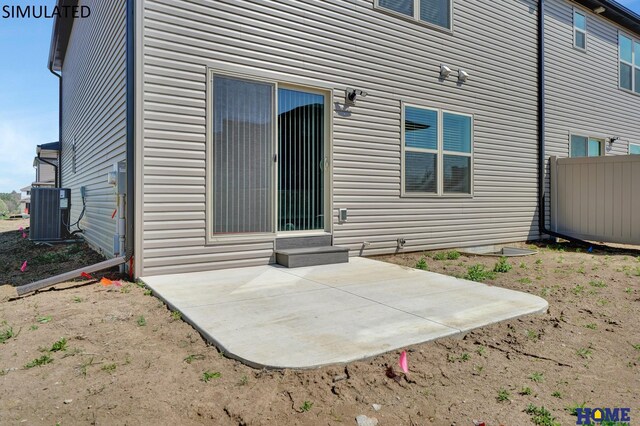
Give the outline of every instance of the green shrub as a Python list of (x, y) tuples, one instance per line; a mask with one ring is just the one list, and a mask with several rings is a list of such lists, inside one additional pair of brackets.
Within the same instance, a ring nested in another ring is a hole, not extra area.
[(495, 273), (486, 269), (484, 265), (480, 264), (472, 266), (468, 268), (465, 278), (469, 280), (479, 282), (483, 282), (487, 280), (495, 279)]
[(501, 257), (499, 261), (495, 264), (494, 268), (494, 272), (501, 273), (505, 273), (509, 272), (512, 268), (512, 265), (508, 262), (506, 257)]

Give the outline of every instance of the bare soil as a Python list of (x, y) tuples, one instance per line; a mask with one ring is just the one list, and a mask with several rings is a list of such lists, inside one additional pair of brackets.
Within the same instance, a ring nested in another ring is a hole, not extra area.
[[(29, 220), (0, 220), (0, 285), (10, 285), (17, 286), (27, 284), (48, 277), (97, 263), (104, 260), (103, 256), (92, 250), (84, 243), (60, 244), (51, 246), (32, 242), (27, 238), (23, 238), (23, 232), (28, 236)], [(25, 260), (27, 264), (26, 270), (22, 273), (21, 268)], [(24, 231), (20, 231), (21, 226)]]
[[(459, 339), (445, 339), (408, 348), (409, 377), (388, 378), (387, 366), (397, 369), (398, 351), (360, 362), (306, 371), (258, 371), (222, 356), (164, 304), (134, 283), (119, 288), (92, 283), (69, 283), (29, 297), (0, 304), (0, 332), (12, 329), (14, 335), (0, 345), (0, 424), (65, 425), (90, 424), (229, 425), (356, 425), (356, 416), (362, 414), (379, 419), (379, 425), (473, 425), (473, 420), (483, 420), (488, 425), (533, 425), (533, 416), (524, 411), (531, 405), (546, 408), (555, 420), (539, 425), (576, 424), (567, 407), (584, 404), (588, 407), (632, 407), (632, 421), (640, 418), (640, 333), (640, 259), (633, 254), (577, 251), (569, 246), (540, 246), (540, 254), (508, 260), (513, 269), (489, 279), (487, 283), (541, 295), (551, 303), (548, 314), (517, 319), (474, 331)], [(463, 276), (471, 265), (483, 264), (491, 271), (498, 258), (467, 257), (439, 260), (419, 253), (381, 257), (386, 261), (413, 266), (422, 259), (431, 271)], [(51, 351), (55, 342), (65, 337), (65, 350)], [(29, 363), (44, 356), (45, 365), (26, 368)], [(371, 404), (380, 404), (378, 412)]]

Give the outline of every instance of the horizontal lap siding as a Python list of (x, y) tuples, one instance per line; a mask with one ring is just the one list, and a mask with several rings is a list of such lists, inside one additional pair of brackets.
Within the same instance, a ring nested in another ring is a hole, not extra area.
[[(618, 26), (611, 22), (566, 0), (547, 0), (546, 27), (546, 140), (548, 156), (569, 157), (569, 132), (580, 133), (586, 136), (621, 137), (619, 141), (615, 142), (606, 155), (627, 155), (629, 143), (640, 143), (640, 96), (618, 89)], [(574, 6), (587, 16), (587, 52), (573, 48), (573, 14)], [(547, 197), (547, 215), (549, 211), (549, 197)], [(549, 194), (549, 187), (547, 182), (547, 194)]]
[[(80, 224), (87, 242), (107, 256), (113, 256), (113, 237), (116, 231), (115, 220), (111, 218), (117, 203), (113, 187), (107, 184), (107, 173), (112, 170), (114, 163), (125, 159), (126, 113), (125, 13), (125, 0), (109, 1), (81, 1), (91, 8), (91, 17), (75, 20), (62, 71), (63, 81), (62, 168), (62, 186), (72, 190), (72, 205), (71, 218), (74, 223), (82, 211), (80, 186), (87, 187), (86, 212)], [(72, 146), (74, 141), (76, 146), (76, 170), (74, 174)]]
[[(259, 264), (272, 261), (273, 242), (205, 246), (205, 221), (206, 67), (210, 67), (271, 78), (278, 81), (332, 88), (335, 102), (344, 102), (344, 87), (355, 87), (370, 93), (349, 109), (350, 115), (333, 113), (333, 215), (335, 244), (347, 246), (357, 254), (365, 240), (371, 243), (364, 254), (393, 253), (398, 236), (406, 238), (408, 250), (516, 241), (537, 237), (536, 200), (537, 153), (536, 28), (537, 16), (536, 1), (455, 1), (454, 34), (438, 31), (373, 9), (373, 2), (361, 0), (303, 1), (195, 1), (145, 0), (144, 25), (144, 275)], [(475, 194), (472, 199), (400, 198), (400, 101), (475, 114)], [(454, 76), (442, 83), (437, 79), (441, 62), (468, 70), (470, 81), (459, 87)], [(341, 225), (336, 221), (339, 208), (349, 208), (349, 221)]]

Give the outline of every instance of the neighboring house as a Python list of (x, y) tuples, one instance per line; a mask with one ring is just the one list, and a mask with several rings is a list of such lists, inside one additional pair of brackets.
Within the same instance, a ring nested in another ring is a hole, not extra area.
[(30, 214), (30, 200), (31, 186), (26, 186), (28, 187), (21, 188), (20, 191), (21, 191), (20, 208), (21, 213), (26, 214)]
[[(56, 19), (49, 61), (51, 69), (61, 73), (61, 185), (72, 189), (72, 220), (80, 215), (82, 187), (87, 210), (81, 223), (86, 240), (109, 256), (114, 254), (116, 191), (105, 178), (117, 163), (127, 162), (127, 254), (133, 255), (136, 277), (273, 263), (280, 239), (299, 238), (293, 246), (304, 246), (315, 237), (329, 237), (330, 244), (348, 248), (353, 256), (513, 242), (539, 238), (546, 230), (538, 214), (547, 174), (538, 167), (549, 155), (589, 155), (598, 143), (600, 154), (626, 154), (640, 143), (640, 17), (614, 2), (602, 0), (501, 0), (351, 0), (211, 1), (126, 0), (106, 2), (80, 1), (92, 9), (89, 19)], [(57, 0), (63, 6), (77, 1)]]
[(36, 178), (31, 187), (58, 187), (58, 173), (60, 149), (60, 142), (52, 142), (36, 146), (36, 156), (34, 159), (33, 165), (36, 171)]

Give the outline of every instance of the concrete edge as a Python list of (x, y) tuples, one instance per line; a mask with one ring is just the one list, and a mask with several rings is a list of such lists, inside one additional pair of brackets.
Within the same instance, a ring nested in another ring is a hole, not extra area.
[(517, 319), (531, 315), (540, 315), (544, 314), (548, 311), (549, 303), (544, 299), (535, 295), (529, 295), (544, 302), (544, 307), (532, 307), (533, 310), (524, 312), (516, 316), (500, 320), (494, 321), (464, 329), (443, 325), (454, 331), (449, 334), (444, 335), (434, 339), (430, 339), (405, 346), (394, 347), (383, 352), (355, 357), (350, 359), (308, 366), (280, 366), (265, 364), (247, 359), (234, 353), (227, 349), (224, 345), (205, 330), (200, 327), (190, 318), (174, 305), (169, 302), (156, 290), (143, 280), (145, 279), (140, 279), (152, 292), (153, 295), (164, 303), (171, 310), (180, 312), (182, 315), (182, 319), (198, 332), (205, 340), (209, 344), (214, 346), (226, 357), (240, 362), (252, 368), (259, 370), (273, 370), (277, 371), (282, 370), (311, 370), (333, 366), (343, 366), (352, 362), (365, 361), (402, 349), (410, 348), (427, 343), (436, 341), (447, 338), (453, 338), (464, 335), (471, 331), (498, 323)]

